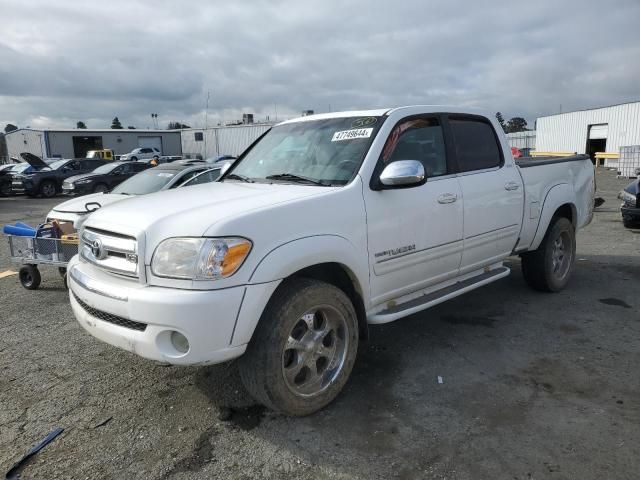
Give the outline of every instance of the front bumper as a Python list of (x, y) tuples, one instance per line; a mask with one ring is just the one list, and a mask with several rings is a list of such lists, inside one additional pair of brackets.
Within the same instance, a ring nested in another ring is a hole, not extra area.
[(93, 192), (93, 184), (79, 184), (81, 185), (74, 184), (72, 189), (68, 184), (63, 183), (62, 188), (62, 193), (65, 195), (71, 196), (88, 194)]
[[(94, 266), (80, 261), (76, 255), (68, 264), (68, 280), (70, 300), (75, 317), (85, 330), (102, 341), (152, 360), (179, 365), (220, 363), (242, 355), (246, 349), (246, 344), (233, 345), (232, 340), (242, 302), (247, 290), (270, 288), (266, 285), (241, 286), (219, 290), (184, 290), (144, 285), (134, 280), (122, 278), (103, 272)], [(187, 353), (181, 353), (171, 341), (171, 334), (175, 330), (187, 338), (189, 346)]]
[(640, 222), (640, 208), (625, 206), (624, 204), (621, 208), (621, 212), (623, 217), (627, 217), (631, 220), (635, 222)]

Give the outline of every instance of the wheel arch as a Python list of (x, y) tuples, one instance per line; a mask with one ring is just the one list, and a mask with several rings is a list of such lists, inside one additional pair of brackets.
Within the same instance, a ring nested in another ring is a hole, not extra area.
[(254, 297), (249, 294), (245, 295), (232, 340), (233, 345), (248, 343), (253, 335), (265, 308), (284, 283), (301, 277), (319, 280), (333, 285), (342, 290), (351, 299), (357, 314), (360, 338), (366, 339), (368, 335), (365, 307), (369, 292), (368, 261), (366, 255), (358, 252), (353, 244), (343, 237), (332, 235), (321, 235), (294, 240), (272, 250), (258, 263), (250, 277), (249, 284), (269, 284), (274, 286), (262, 298)]
[(557, 217), (563, 217), (570, 220), (575, 229), (577, 225), (577, 209), (573, 199), (575, 195), (571, 187), (567, 184), (559, 184), (550, 189), (545, 198), (542, 209), (538, 226), (533, 241), (529, 250), (536, 250), (539, 246), (552, 223), (553, 219)]

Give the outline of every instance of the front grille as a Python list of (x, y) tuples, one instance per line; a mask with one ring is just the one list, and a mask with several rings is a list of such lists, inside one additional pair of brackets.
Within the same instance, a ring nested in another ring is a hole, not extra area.
[(80, 254), (82, 258), (109, 272), (125, 275), (131, 277), (138, 277), (138, 247), (136, 238), (118, 233), (106, 231), (90, 227), (86, 227), (83, 231), (81, 238)]
[(88, 305), (77, 297), (74, 292), (73, 297), (79, 305), (92, 316), (112, 324), (126, 328), (142, 332), (146, 330), (147, 324), (130, 320), (125, 318), (96, 309)]

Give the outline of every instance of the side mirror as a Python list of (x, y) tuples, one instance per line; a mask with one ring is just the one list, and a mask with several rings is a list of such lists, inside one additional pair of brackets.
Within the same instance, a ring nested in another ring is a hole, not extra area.
[(382, 185), (391, 187), (396, 186), (407, 186), (420, 184), (424, 182), (425, 178), (425, 173), (424, 168), (421, 162), (414, 160), (402, 160), (398, 161), (394, 161), (385, 167), (380, 176), (380, 181)]

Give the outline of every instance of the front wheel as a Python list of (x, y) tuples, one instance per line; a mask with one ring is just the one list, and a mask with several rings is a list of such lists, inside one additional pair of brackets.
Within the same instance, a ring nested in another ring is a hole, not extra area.
[(288, 415), (303, 416), (316, 412), (334, 400), (346, 383), (354, 365), (358, 347), (358, 323), (354, 307), (345, 293), (333, 285), (312, 279), (299, 278), (290, 280), (281, 286), (269, 303), (263, 314), (245, 355), (240, 359), (240, 373), (243, 383), (251, 395), (261, 403), (272, 409)]
[(94, 193), (104, 193), (108, 191), (108, 186), (104, 184), (99, 184), (95, 186), (93, 190)]
[(135, 157), (131, 157), (127, 160), (133, 161), (134, 161), (134, 162), (138, 160), (137, 157), (133, 156)]
[(556, 217), (551, 223), (544, 238), (537, 250), (521, 254), (523, 276), (530, 287), (540, 291), (557, 292), (565, 288), (569, 280), (575, 259), (576, 244), (574, 227), (568, 219), (563, 217)]
[(40, 188), (40, 192), (44, 198), (51, 198), (55, 196), (57, 192), (56, 186), (54, 182), (52, 181), (46, 180), (48, 181), (43, 182)]

